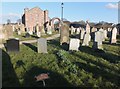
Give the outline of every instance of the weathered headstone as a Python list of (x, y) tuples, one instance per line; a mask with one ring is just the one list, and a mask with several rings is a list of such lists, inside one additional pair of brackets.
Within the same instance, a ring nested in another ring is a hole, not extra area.
[(6, 39), (11, 38), (15, 37), (13, 35), (13, 30), (12, 25), (5, 25), (4, 27), (5, 31)]
[(18, 35), (21, 35), (20, 27), (17, 32)]
[(37, 36), (40, 37), (41, 37), (41, 32), (37, 32)]
[(65, 24), (63, 24), (60, 29), (60, 45), (62, 45), (62, 43), (69, 43), (69, 27)]
[(90, 27), (88, 23), (87, 22), (86, 29), (86, 33), (90, 33)]
[(30, 36), (29, 32), (28, 34), (27, 32), (25, 35), (25, 38), (29, 38)]
[(79, 49), (80, 44), (80, 40), (78, 39), (72, 38), (70, 39), (69, 50), (74, 50), (78, 51)]
[(105, 29), (100, 28), (99, 31), (101, 32), (101, 36), (103, 39), (103, 41), (105, 41), (104, 30)]
[(7, 46), (6, 44), (7, 48), (7, 52), (18, 52), (19, 50), (19, 40), (15, 39), (11, 39), (7, 40)]
[(111, 32), (110, 43), (113, 44), (111, 43), (116, 43), (117, 39), (116, 41), (117, 33), (117, 28), (115, 26)]
[(82, 46), (89, 46), (89, 42), (91, 39), (91, 37), (89, 33), (85, 33), (84, 36), (84, 37), (83, 41)]
[(104, 30), (103, 34), (104, 32), (104, 38), (107, 39), (108, 38), (107, 35), (107, 30)]
[(103, 37), (102, 35), (104, 34), (100, 31), (96, 31), (95, 34), (95, 38), (93, 44), (93, 49), (103, 49), (102, 45)]
[(83, 28), (81, 28), (80, 37), (80, 39), (83, 39), (85, 33), (85, 29)]
[(52, 30), (51, 26), (48, 26), (47, 33), (47, 34), (51, 35), (52, 34)]
[(30, 30), (28, 33), (31, 35), (33, 35), (33, 31)]
[(38, 39), (38, 53), (47, 53), (47, 40), (45, 38), (42, 38)]
[(80, 33), (80, 29), (78, 28), (76, 28), (76, 34), (79, 34)]

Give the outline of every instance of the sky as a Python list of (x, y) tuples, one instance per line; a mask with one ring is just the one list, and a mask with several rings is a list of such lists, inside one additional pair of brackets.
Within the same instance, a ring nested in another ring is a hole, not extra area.
[[(103, 21), (115, 23), (118, 23), (118, 3), (116, 2), (64, 2), (63, 9), (63, 18), (67, 19), (68, 20), (74, 22), (72, 21), (76, 21), (85, 20), (83, 21), (89, 20), (91, 22), (96, 22)], [(1, 20), (0, 23), (6, 23), (8, 18), (9, 20), (10, 18), (11, 22), (15, 22), (18, 20), (16, 19), (21, 19), (21, 17), (24, 12), (24, 8), (28, 8), (30, 9), (37, 6), (43, 10), (48, 10), (49, 12), (49, 16), (50, 18), (57, 17), (61, 18), (61, 2), (2, 2), (2, 13), (0, 13), (0, 18), (2, 18), (2, 22)]]

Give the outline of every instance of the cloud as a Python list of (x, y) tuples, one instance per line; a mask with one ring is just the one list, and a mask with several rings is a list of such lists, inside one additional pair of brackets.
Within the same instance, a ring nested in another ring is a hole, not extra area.
[(16, 22), (18, 18), (19, 20), (21, 17), (21, 15), (16, 13), (9, 13), (7, 14), (0, 14), (0, 18), (2, 18), (1, 21), (2, 19), (2, 23), (6, 23), (7, 19), (10, 19), (12, 23), (13, 22)]
[(6, 14), (1, 14), (0, 17), (4, 18), (9, 17), (20, 17), (20, 14), (14, 13), (10, 13)]
[(107, 8), (112, 9), (118, 9), (118, 3), (114, 4), (112, 3), (108, 3), (106, 6)]

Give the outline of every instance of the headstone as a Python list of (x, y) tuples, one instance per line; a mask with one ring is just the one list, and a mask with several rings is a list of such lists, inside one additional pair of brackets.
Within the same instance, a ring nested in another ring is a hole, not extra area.
[(69, 27), (65, 24), (63, 24), (60, 29), (60, 45), (62, 45), (62, 43), (69, 43)]
[(6, 25), (4, 26), (5, 28), (5, 32), (7, 39), (10, 38), (14, 38), (13, 34), (13, 30), (12, 25)]
[(107, 30), (104, 30), (103, 34), (104, 32), (104, 38), (107, 39), (108, 38), (107, 35)]
[(80, 37), (80, 39), (83, 39), (85, 33), (85, 29), (83, 28), (81, 28)]
[(19, 36), (20, 35), (21, 35), (20, 27), (17, 32)]
[(10, 39), (8, 40), (7, 41), (7, 52), (18, 52), (19, 50), (19, 40), (15, 39)]
[(101, 27), (99, 30), (100, 31), (102, 35), (101, 35), (103, 39), (104, 42), (105, 40), (104, 31)]
[(80, 44), (80, 40), (79, 39), (71, 38), (70, 41), (69, 50), (74, 50), (78, 51), (79, 49)]
[(37, 32), (37, 36), (40, 37), (41, 37), (41, 32)]
[(95, 34), (95, 38), (93, 44), (93, 49), (103, 49), (102, 45), (103, 37), (102, 35), (104, 34), (100, 31), (96, 31)]
[(88, 23), (87, 22), (86, 29), (86, 33), (90, 33), (90, 27)]
[(111, 45), (112, 43), (116, 43), (117, 39), (116, 41), (117, 33), (117, 28), (115, 26), (111, 32), (111, 36), (110, 41)]
[(78, 28), (76, 28), (76, 34), (79, 34), (80, 33), (80, 29)]
[(29, 32), (28, 34), (27, 32), (25, 35), (25, 38), (29, 38), (30, 36)]
[(71, 36), (74, 32), (74, 28), (75, 27), (71, 26)]
[(52, 30), (51, 26), (48, 26), (47, 34), (51, 35), (52, 34)]
[(28, 33), (31, 35), (33, 35), (33, 31), (30, 30)]
[(82, 46), (89, 46), (89, 42), (91, 39), (91, 37), (89, 33), (85, 33), (84, 36), (84, 37), (83, 41)]
[(45, 38), (42, 38), (38, 39), (38, 53), (47, 53), (47, 40)]

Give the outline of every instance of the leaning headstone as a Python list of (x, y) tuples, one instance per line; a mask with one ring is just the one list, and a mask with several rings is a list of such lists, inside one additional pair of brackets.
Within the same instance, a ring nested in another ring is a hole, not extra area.
[(79, 49), (80, 44), (80, 40), (75, 38), (71, 38), (70, 41), (69, 50), (74, 50), (78, 51)]
[(102, 45), (103, 37), (102, 39), (103, 35), (102, 37), (103, 33), (101, 31), (97, 31), (96, 33), (95, 31), (95, 38), (93, 44), (93, 49), (96, 49), (94, 50), (99, 49), (103, 49)]
[(38, 44), (37, 42), (38, 46), (38, 53), (47, 53), (47, 40), (45, 38), (41, 38), (39, 39), (38, 40)]
[(84, 36), (84, 37), (83, 41), (82, 46), (89, 46), (89, 43), (91, 39), (91, 37), (89, 33), (85, 33)]
[(117, 39), (116, 41), (117, 33), (117, 28), (115, 26), (111, 32), (110, 43), (113, 44), (111, 43), (116, 43)]
[(11, 39), (7, 40), (7, 44), (6, 47), (7, 45), (6, 49), (7, 47), (7, 52), (18, 52), (19, 50), (19, 40), (15, 39)]
[(67, 24), (63, 24), (60, 29), (60, 45), (62, 45), (62, 43), (67, 43), (68, 45), (69, 41), (69, 26), (68, 28)]

